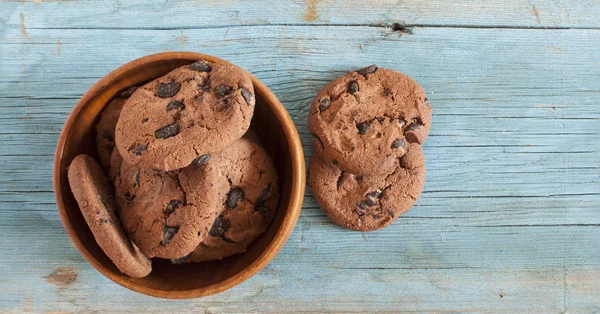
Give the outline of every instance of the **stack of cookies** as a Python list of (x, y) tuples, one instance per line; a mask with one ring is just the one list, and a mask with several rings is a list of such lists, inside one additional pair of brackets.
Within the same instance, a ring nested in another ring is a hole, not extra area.
[(399, 72), (372, 65), (359, 70), (351, 72), (334, 80), (322, 89), (313, 101), (309, 114), (308, 126), (313, 135), (314, 153), (310, 159), (308, 183), (313, 195), (323, 210), (334, 223), (353, 230), (370, 231), (384, 228), (393, 222), (396, 218), (410, 209), (419, 197), (425, 181), (425, 160), (421, 146), (427, 138), (431, 122), (431, 107), (423, 90), (414, 80)]
[(170, 259), (173, 263), (198, 262), (218, 259), (244, 252), (248, 246), (265, 231), (275, 214), (279, 196), (279, 184), (274, 164), (255, 134), (249, 129), (254, 110), (255, 100), (252, 82), (248, 74), (233, 64), (201, 60), (179, 68), (142, 86), (127, 89), (106, 106), (96, 126), (98, 161), (87, 155), (79, 155), (72, 162), (68, 171), (69, 183), (82, 212), (100, 247), (122, 272), (133, 277), (143, 277), (151, 272), (151, 258)]

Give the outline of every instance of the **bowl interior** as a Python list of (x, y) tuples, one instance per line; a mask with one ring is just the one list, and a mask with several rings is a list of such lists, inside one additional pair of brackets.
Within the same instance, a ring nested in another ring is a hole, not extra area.
[(211, 61), (219, 60), (213, 57), (196, 54), (179, 56), (175, 53), (168, 57), (168, 53), (156, 58), (147, 57), (132, 62), (114, 71), (104, 78), (87, 92), (71, 114), (59, 141), (55, 173), (55, 191), (60, 214), (66, 229), (74, 243), (87, 260), (102, 273), (114, 281), (133, 290), (155, 296), (173, 298), (188, 298), (212, 294), (226, 289), (241, 282), (260, 270), (279, 250), (291, 232), (299, 213), (303, 194), (303, 161), (298, 165), (297, 157), (302, 155), (302, 151), (298, 152), (299, 140), (293, 124), (282, 116), (283, 107), (266, 87), (253, 77), (256, 99), (255, 111), (251, 126), (257, 133), (274, 162), (279, 176), (281, 195), (277, 214), (266, 232), (249, 247), (247, 252), (217, 261), (173, 265), (167, 260), (153, 259), (153, 272), (148, 277), (136, 279), (121, 274), (99, 247), (87, 225), (70, 190), (67, 179), (67, 167), (76, 155), (83, 153), (96, 157), (95, 126), (100, 112), (110, 99), (126, 88), (143, 83), (165, 74), (176, 67), (191, 63), (201, 58)]

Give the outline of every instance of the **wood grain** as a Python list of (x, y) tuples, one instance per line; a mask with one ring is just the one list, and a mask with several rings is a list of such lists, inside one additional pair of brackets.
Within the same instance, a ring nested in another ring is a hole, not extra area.
[[(569, 1), (542, 0), (468, 1), (422, 0), (381, 0), (365, 1), (343, 0), (330, 1), (310, 0), (254, 0), (241, 2), (236, 0), (206, 1), (189, 0), (175, 1), (154, 0), (114, 1), (31, 0), (8, 0), (7, 8), (23, 13), (29, 28), (64, 28), (157, 29), (196, 28), (265, 25), (355, 25), (390, 26), (394, 23), (409, 25), (454, 27), (459, 26), (491, 27), (564, 28), (598, 28), (599, 5), (593, 0)], [(8, 24), (19, 27), (19, 13), (12, 15)]]
[[(531, 1), (481, 2), (405, 1), (387, 8), (346, 1), (315, 1), (313, 21), (306, 21), (305, 1), (265, 2), (267, 10), (231, 1), (171, 1), (167, 4), (99, 1), (88, 7), (74, 2), (9, 2), (8, 27), (0, 32), (0, 225), (8, 236), (0, 237), (0, 291), (0, 311), (160, 311), (255, 312), (327, 311), (342, 312), (380, 311), (592, 313), (600, 311), (600, 105), (599, 5), (593, 1)], [(285, 248), (266, 269), (241, 286), (210, 298), (172, 303), (141, 296), (117, 286), (91, 268), (73, 247), (58, 218), (51, 187), (52, 155), (62, 123), (81, 94), (107, 72), (128, 61), (157, 51), (198, 51), (224, 58), (245, 68), (271, 88), (288, 109), (302, 137), (307, 157), (312, 152), (305, 116), (312, 97), (330, 80), (346, 71), (372, 63), (402, 71), (416, 79), (428, 93), (434, 112), (431, 134), (424, 147), (428, 170), (425, 190), (416, 207), (390, 227), (376, 233), (354, 233), (331, 225), (307, 191), (301, 218)], [(65, 287), (49, 283), (45, 277), (70, 266), (78, 277)], [(383, 26), (403, 20), (411, 26), (410, 34)], [(169, 12), (190, 18), (166, 19)], [(20, 13), (24, 14), (25, 38), (20, 26)], [(531, 12), (534, 4), (540, 24)], [(238, 18), (226, 16), (237, 10)]]

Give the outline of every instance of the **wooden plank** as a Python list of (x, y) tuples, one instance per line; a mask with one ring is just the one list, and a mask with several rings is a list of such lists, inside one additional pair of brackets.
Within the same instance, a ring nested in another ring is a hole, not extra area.
[[(474, 28), (414, 27), (412, 36), (382, 28), (358, 26), (260, 26), (207, 29), (163, 30), (98, 29), (26, 29), (26, 37), (19, 28), (7, 28), (0, 41), (0, 226), (7, 236), (0, 237), (0, 291), (0, 312), (88, 311), (129, 312), (149, 311), (288, 312), (293, 310), (354, 312), (369, 311), (599, 312), (600, 266), (600, 142), (600, 106), (600, 60), (595, 43), (600, 42), (600, 30), (478, 29)], [(308, 156), (312, 151), (305, 117), (312, 98), (325, 83), (346, 71), (372, 62), (408, 73), (423, 85), (434, 108), (434, 124), (425, 148), (429, 170), (425, 190), (417, 206), (390, 227), (374, 233), (353, 233), (330, 224), (308, 192), (303, 211), (294, 233), (274, 262), (246, 283), (227, 292), (200, 300), (170, 302), (144, 297), (113, 284), (88, 265), (70, 243), (56, 212), (51, 184), (52, 153), (62, 124), (78, 97), (99, 78), (126, 61), (163, 50), (191, 50), (221, 56), (249, 70), (272, 88), (288, 109), (299, 130)]]
[(235, 0), (207, 1), (186, 0), (182, 1), (146, 0), (124, 1), (82, 1), (8, 0), (7, 9), (13, 11), (8, 20), (8, 26), (19, 28), (22, 13), (27, 28), (140, 28), (144, 29), (226, 27), (233, 25), (316, 25), (320, 24), (384, 26), (399, 23), (406, 25), (512, 27), (561, 28), (599, 28), (600, 7), (595, 0), (573, 1), (531, 0), (479, 1), (409, 0), (400, 1), (392, 0), (361, 1), (345, 0), (330, 1), (310, 0), (284, 0), (248, 1), (240, 2)]

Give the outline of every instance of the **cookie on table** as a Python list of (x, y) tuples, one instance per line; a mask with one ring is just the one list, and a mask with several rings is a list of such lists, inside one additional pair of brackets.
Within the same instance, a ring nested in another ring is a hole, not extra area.
[(406, 152), (405, 147), (408, 143), (421, 145), (426, 139), (431, 125), (431, 108), (423, 90), (414, 80), (399, 72), (372, 65), (357, 71), (351, 72), (334, 80), (322, 89), (313, 101), (309, 114), (308, 126), (313, 135), (314, 146), (323, 149), (323, 157), (345, 171), (359, 175), (381, 175), (397, 167), (399, 158)]
[(333, 222), (348, 229), (363, 231), (373, 231), (387, 226), (413, 206), (420, 195), (424, 185), (425, 177), (425, 161), (421, 146), (416, 144), (406, 144), (407, 152), (399, 160), (399, 165), (387, 173), (375, 176), (361, 176), (342, 171), (317, 151), (310, 159), (308, 183), (314, 197), (322, 209)]
[(222, 210), (220, 203), (223, 197), (226, 181), (220, 175), (217, 167), (219, 163), (208, 155), (199, 158), (186, 168), (168, 172), (142, 168), (137, 165), (130, 165), (123, 160), (120, 171), (115, 179), (116, 198), (120, 208), (119, 212), (123, 226), (133, 242), (137, 244), (141, 251), (149, 257), (157, 257), (169, 259), (186, 256), (194, 250), (208, 233), (213, 223)]
[(126, 163), (146, 168), (168, 171), (184, 168), (200, 156), (221, 151), (243, 136), (249, 127), (254, 109), (255, 100), (253, 87), (250, 77), (241, 69), (233, 65), (224, 63), (214, 63), (201, 60), (179, 68), (139, 88), (126, 103), (122, 110), (116, 129), (116, 145)]
[(95, 127), (96, 131), (96, 140), (98, 155), (100, 163), (105, 170), (109, 172), (111, 156), (115, 143), (115, 129), (122, 108), (126, 101), (135, 91), (139, 87), (135, 86), (124, 90), (106, 106), (101, 113), (100, 118)]
[(86, 222), (89, 226), (98, 244), (105, 253), (122, 273), (132, 277), (144, 277), (152, 271), (151, 262), (128, 238), (122, 227), (116, 212), (116, 208), (112, 186), (108, 181), (103, 170), (93, 158), (87, 155), (78, 155), (71, 163), (68, 170), (68, 179), (71, 189)]
[(265, 231), (275, 215), (277, 208), (279, 196), (279, 186), (277, 173), (273, 162), (267, 153), (250, 133), (219, 154), (219, 168), (228, 183), (225, 196), (221, 203), (222, 211), (219, 217), (215, 220), (209, 233), (189, 257), (190, 261), (198, 262), (218, 259), (245, 252), (248, 246)]

